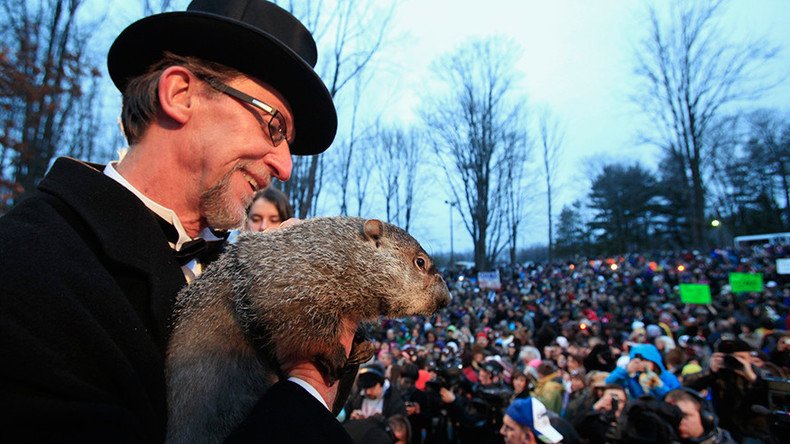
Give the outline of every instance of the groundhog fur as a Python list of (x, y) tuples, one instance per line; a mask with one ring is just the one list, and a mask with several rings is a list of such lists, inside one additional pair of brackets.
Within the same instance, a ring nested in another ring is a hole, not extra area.
[[(241, 423), (261, 396), (280, 376), (280, 363), (310, 360), (326, 371), (325, 378), (331, 384), (348, 361), (339, 337), (360, 323), (384, 317), (428, 315), (451, 301), (448, 288), (427, 254), (416, 241), (402, 229), (376, 220), (342, 217), (310, 219), (289, 227), (263, 233), (246, 233), (177, 296), (174, 327), (167, 351), (168, 417), (168, 442), (221, 442)], [(369, 360), (373, 348), (365, 342), (348, 359), (358, 363)]]

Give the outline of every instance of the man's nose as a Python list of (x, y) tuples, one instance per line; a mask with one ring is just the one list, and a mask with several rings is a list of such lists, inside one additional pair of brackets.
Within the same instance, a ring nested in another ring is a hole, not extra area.
[(271, 169), (273, 175), (282, 181), (287, 181), (291, 175), (293, 165), (289, 147), (287, 141), (282, 141), (275, 149), (274, 155), (267, 157), (267, 164)]

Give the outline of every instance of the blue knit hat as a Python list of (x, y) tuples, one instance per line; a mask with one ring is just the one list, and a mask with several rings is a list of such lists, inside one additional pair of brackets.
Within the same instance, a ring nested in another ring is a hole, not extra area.
[(536, 438), (542, 442), (552, 444), (561, 442), (563, 437), (550, 423), (546, 407), (539, 401), (531, 397), (520, 399), (516, 399), (507, 409), (506, 414), (519, 424), (530, 428)]

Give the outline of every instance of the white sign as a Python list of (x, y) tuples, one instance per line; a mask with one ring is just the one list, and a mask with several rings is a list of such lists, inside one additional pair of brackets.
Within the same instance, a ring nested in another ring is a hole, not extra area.
[(478, 285), (481, 290), (489, 289), (494, 290), (500, 290), (501, 286), (499, 270), (491, 272), (478, 272)]
[(790, 258), (781, 258), (776, 260), (777, 273), (781, 274), (790, 274)]

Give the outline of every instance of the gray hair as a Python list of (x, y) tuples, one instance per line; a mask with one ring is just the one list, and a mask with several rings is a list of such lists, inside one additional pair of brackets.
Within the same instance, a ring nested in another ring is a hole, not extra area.
[(130, 146), (138, 143), (149, 126), (154, 119), (160, 106), (158, 90), (159, 79), (163, 71), (172, 66), (182, 66), (190, 71), (199, 78), (204, 79), (213, 78), (223, 82), (243, 75), (238, 71), (220, 64), (189, 56), (180, 56), (166, 51), (162, 58), (155, 64), (151, 65), (145, 73), (130, 80), (124, 90), (121, 117), (122, 129)]

